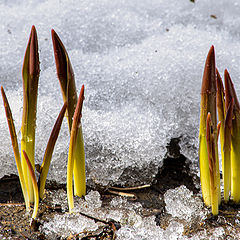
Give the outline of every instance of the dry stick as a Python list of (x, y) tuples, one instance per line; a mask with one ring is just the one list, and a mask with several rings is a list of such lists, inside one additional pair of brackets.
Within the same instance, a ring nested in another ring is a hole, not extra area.
[(79, 212), (79, 214), (93, 220), (96, 222), (101, 222), (105, 224), (109, 224), (109, 221), (107, 221), (91, 216), (86, 214), (82, 212)]
[(23, 206), (26, 204), (24, 203), (0, 203), (0, 206), (9, 206), (7, 207), (16, 206)]
[(125, 197), (130, 197), (136, 199), (137, 199), (136, 195), (134, 194), (122, 192), (120, 192), (108, 190), (108, 192), (114, 194)]
[(119, 190), (122, 191), (126, 191), (137, 190), (151, 187), (151, 185), (141, 185), (143, 186), (129, 187), (124, 188), (118, 187), (109, 187), (109, 189)]

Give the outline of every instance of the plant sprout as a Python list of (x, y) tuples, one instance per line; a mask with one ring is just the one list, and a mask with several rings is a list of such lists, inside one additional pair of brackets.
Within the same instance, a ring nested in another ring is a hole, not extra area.
[(32, 182), (34, 195), (34, 208), (32, 216), (32, 219), (35, 220), (37, 216), (38, 207), (39, 203), (39, 194), (37, 182), (34, 169), (33, 170), (32, 164), (28, 157), (26, 152), (24, 151), (26, 150), (23, 150), (23, 154), (27, 164)]
[[(223, 171), (224, 191), (224, 201), (227, 202), (229, 201), (230, 188), (231, 182), (231, 137), (232, 124), (233, 114), (233, 107), (234, 101), (232, 98), (232, 100), (229, 104), (228, 109), (226, 115), (225, 125), (224, 132), (224, 145), (222, 161)], [(224, 162), (223, 160), (224, 158)]]
[(213, 176), (210, 176), (208, 155), (207, 146), (206, 132), (207, 126), (207, 119), (208, 113), (210, 113), (211, 119), (211, 123), (212, 135), (213, 139), (212, 144), (214, 144), (214, 148), (216, 165), (217, 179), (215, 184), (216, 184), (218, 191), (219, 205), (220, 203), (220, 184), (219, 163), (218, 159), (217, 138), (217, 124), (216, 101), (216, 77), (215, 58), (214, 47), (212, 46), (209, 51), (206, 61), (205, 66), (202, 83), (201, 96), (200, 121), (200, 130), (199, 134), (200, 142), (199, 151), (200, 171), (200, 175), (202, 191), (204, 201), (207, 206), (211, 206), (211, 195), (210, 178), (213, 178)]
[(209, 165), (210, 183), (210, 190), (211, 204), (213, 216), (218, 214), (218, 201), (219, 197), (218, 186), (218, 176), (216, 160), (216, 154), (215, 149), (216, 151), (216, 145), (215, 141), (216, 139), (214, 134), (213, 127), (211, 119), (211, 115), (209, 112), (207, 116), (206, 132), (206, 136), (207, 148)]
[(9, 130), (11, 138), (13, 149), (14, 154), (17, 168), (19, 176), (21, 186), (25, 202), (26, 209), (27, 213), (30, 209), (30, 203), (28, 195), (28, 193), (24, 177), (23, 173), (22, 168), (19, 150), (16, 132), (15, 129), (14, 123), (10, 107), (4, 90), (2, 86), (1, 88), (1, 92), (3, 100), (6, 116), (8, 122)]
[[(224, 201), (227, 202), (231, 199), (236, 203), (240, 203), (240, 163), (239, 159), (240, 155), (240, 105), (230, 76), (227, 70), (224, 71), (225, 92), (221, 77), (215, 66), (214, 46), (212, 46), (208, 54), (206, 62), (203, 76), (201, 98), (200, 129), (200, 138), (199, 155), (202, 193), (205, 204), (209, 207), (211, 206), (213, 215), (218, 215), (218, 206), (221, 200), (220, 185), (220, 178), (218, 158), (218, 150), (217, 145), (218, 135), (220, 134), (223, 176), (224, 192)], [(216, 102), (217, 106), (219, 123), (216, 128), (217, 119), (216, 110)], [(207, 165), (206, 157), (208, 153), (208, 163)]]
[[(74, 76), (74, 74), (69, 57), (65, 48), (63, 44), (58, 36), (54, 30), (52, 30), (52, 36), (53, 46), (55, 58), (57, 73), (61, 88), (63, 100), (68, 102), (67, 115), (70, 134), (71, 134), (71, 128), (72, 130), (74, 112), (77, 104), (77, 94)], [(82, 130), (82, 125), (80, 125), (78, 129), (75, 151), (74, 157), (73, 161), (74, 161), (73, 167), (74, 185), (74, 194), (80, 197), (85, 196), (86, 192), (86, 187), (85, 164), (85, 159), (84, 144)]]
[(21, 142), (21, 147), (22, 157), (21, 157), (23, 173), (26, 184), (28, 191), (30, 202), (32, 203), (34, 202), (33, 187), (29, 170), (28, 169), (26, 161), (24, 160), (23, 149), (27, 154), (31, 162), (33, 169), (35, 169), (35, 165), (34, 161), (35, 157), (35, 141), (36, 119), (37, 103), (38, 87), (38, 83), (40, 71), (39, 60), (38, 48), (37, 33), (35, 28), (33, 25), (31, 32), (24, 59), (22, 72), (23, 82), (23, 107), (22, 122), (21, 133), (22, 137)]
[[(232, 111), (232, 120), (231, 124), (229, 124), (231, 128), (231, 194), (232, 198), (235, 203), (239, 203), (240, 201), (240, 188), (239, 190), (240, 182), (240, 163), (239, 159), (240, 155), (240, 107), (234, 87), (229, 74), (227, 70), (225, 70), (224, 75), (225, 81), (226, 103), (226, 108), (230, 108), (230, 111)], [(229, 107), (232, 100), (233, 98), (233, 110)]]
[(67, 175), (67, 193), (68, 199), (69, 211), (71, 214), (73, 207), (74, 209), (73, 194), (72, 182), (73, 176), (73, 171), (74, 159), (76, 158), (76, 154), (78, 154), (77, 149), (77, 143), (78, 139), (79, 129), (81, 126), (81, 118), (82, 108), (84, 97), (84, 84), (81, 89), (81, 90), (76, 108), (73, 118), (73, 121), (71, 131), (70, 141), (68, 158)]
[(46, 150), (44, 155), (42, 164), (40, 168), (39, 187), (39, 194), (41, 200), (43, 198), (46, 180), (49, 169), (53, 151), (54, 149), (55, 144), (59, 134), (61, 126), (64, 116), (67, 107), (67, 103), (65, 102), (59, 114), (52, 131), (47, 145)]
[(39, 188), (38, 186), (35, 174), (35, 158), (34, 154), (35, 144), (36, 115), (37, 95), (39, 72), (39, 64), (38, 51), (37, 36), (35, 27), (33, 25), (24, 59), (23, 70), (23, 113), (21, 133), (22, 133), (21, 146), (21, 161), (20, 159), (20, 155), (15, 127), (10, 107), (3, 87), (1, 87), (1, 91), (10, 133), (13, 149), (21, 186), (26, 206), (26, 211), (30, 211), (30, 203), (34, 203), (34, 208), (32, 216), (32, 220), (36, 220), (39, 202), (39, 194), (42, 199), (43, 197), (47, 174), (48, 174), (50, 163), (55, 144), (58, 137), (61, 126), (67, 106), (67, 102), (65, 102), (61, 110), (51, 133), (44, 156), (42, 165), (40, 169), (39, 184)]

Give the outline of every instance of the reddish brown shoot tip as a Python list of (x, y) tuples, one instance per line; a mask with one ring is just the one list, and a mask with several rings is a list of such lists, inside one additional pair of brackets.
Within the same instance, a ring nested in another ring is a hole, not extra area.
[(32, 25), (31, 31), (33, 32), (33, 31), (37, 32), (36, 31), (35, 25)]
[(56, 33), (54, 29), (51, 29), (52, 42), (53, 40), (53, 43), (56, 39), (57, 34)]
[(29, 71), (30, 75), (39, 75), (40, 69), (38, 49), (38, 44), (37, 33), (35, 27), (36, 26), (32, 26), (32, 28), (29, 40), (30, 41), (29, 44), (30, 49), (29, 54)]
[(240, 109), (239, 101), (238, 100), (233, 83), (232, 82), (229, 72), (228, 72), (226, 68), (224, 72), (225, 85), (225, 89), (226, 103), (226, 109), (227, 109), (229, 105), (232, 100), (233, 98), (234, 100), (234, 108)]
[(216, 73), (215, 62), (215, 58), (214, 47), (212, 46), (209, 51), (206, 59), (205, 64), (203, 76), (201, 93), (203, 94), (206, 93), (212, 93), (216, 92)]
[(214, 46), (212, 45), (208, 53), (208, 58), (213, 58), (213, 56), (215, 61), (215, 53)]
[(84, 85), (82, 85), (81, 90), (79, 96), (80, 111), (80, 116), (82, 113), (82, 109), (84, 98)]

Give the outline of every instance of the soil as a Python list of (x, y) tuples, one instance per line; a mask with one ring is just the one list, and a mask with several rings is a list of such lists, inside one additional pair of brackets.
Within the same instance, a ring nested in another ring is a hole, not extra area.
[[(129, 198), (129, 201), (136, 201), (141, 203), (143, 209), (142, 216), (156, 215), (156, 223), (160, 228), (166, 229), (170, 222), (171, 216), (166, 213), (163, 195), (169, 189), (175, 188), (179, 186), (184, 185), (196, 195), (199, 194), (200, 189), (195, 186), (194, 182), (199, 182), (199, 178), (195, 175), (190, 173), (189, 164), (185, 157), (180, 154), (176, 140), (172, 141), (169, 146), (169, 152), (173, 151), (172, 157), (165, 157), (163, 166), (160, 168), (155, 180), (152, 185), (146, 188), (133, 190), (126, 190), (125, 193), (133, 194), (136, 198)], [(38, 239), (43, 240), (49, 237), (40, 232), (39, 227), (43, 222), (53, 218), (54, 214), (63, 212), (61, 206), (56, 206), (52, 207), (51, 201), (51, 197), (47, 194), (43, 201), (40, 202), (37, 221), (30, 227), (29, 222), (30, 216), (25, 213), (25, 207), (18, 176), (14, 175), (10, 175), (0, 179), (0, 236), (10, 239)], [(189, 224), (185, 226), (185, 235), (191, 237), (199, 231), (209, 231), (217, 227), (224, 227), (227, 239), (234, 239), (230, 229), (235, 228), (236, 231), (240, 231), (240, 227), (236, 223), (236, 219), (240, 221), (240, 216), (236, 215), (240, 207), (233, 204), (222, 205), (220, 207), (220, 213), (218, 217), (214, 217), (210, 214), (208, 218), (202, 222), (196, 219)], [(105, 226), (94, 232), (86, 232), (79, 235), (71, 235), (66, 239), (115, 239), (117, 231), (121, 226), (120, 223), (103, 219), (99, 219), (91, 218), (97, 221), (102, 221)], [(116, 196), (108, 189), (98, 186), (95, 190), (99, 191), (103, 202), (103, 206), (107, 206), (112, 198)], [(59, 185), (55, 183), (48, 183), (47, 190), (52, 190), (65, 189), (65, 185)], [(60, 236), (56, 236), (56, 239), (65, 239)]]

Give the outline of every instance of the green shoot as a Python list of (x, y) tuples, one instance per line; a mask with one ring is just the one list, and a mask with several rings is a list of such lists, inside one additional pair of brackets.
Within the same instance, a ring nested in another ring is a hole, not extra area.
[(71, 214), (73, 207), (74, 209), (73, 192), (72, 182), (73, 176), (73, 172), (74, 160), (78, 151), (76, 151), (78, 138), (79, 130), (80, 126), (81, 128), (81, 118), (82, 108), (84, 97), (84, 85), (83, 85), (80, 93), (76, 109), (73, 117), (73, 121), (71, 131), (70, 141), (68, 158), (67, 175), (67, 193), (68, 199), (69, 211)]
[(229, 74), (227, 70), (225, 70), (224, 74), (225, 82), (226, 104), (226, 108), (228, 108), (232, 99), (234, 100), (233, 107), (233, 112), (231, 130), (231, 194), (232, 198), (235, 203), (239, 203), (240, 201), (240, 174), (239, 176), (240, 170), (240, 160), (239, 162), (240, 151), (240, 107), (234, 87)]
[[(61, 88), (64, 103), (66, 100), (68, 103), (67, 113), (68, 119), (69, 131), (71, 132), (73, 117), (77, 102), (77, 93), (75, 83), (74, 74), (69, 57), (65, 48), (63, 44), (58, 36), (54, 30), (52, 30), (52, 38), (55, 58), (57, 73)], [(84, 144), (82, 132), (82, 125), (78, 129), (79, 133), (77, 134), (76, 153), (74, 159), (74, 191), (75, 195), (80, 196), (84, 196), (86, 193), (86, 188), (85, 165), (85, 159)]]
[(217, 171), (216, 160), (216, 156), (215, 152), (216, 146), (215, 142), (216, 138), (215, 139), (212, 123), (211, 119), (211, 115), (212, 114), (208, 113), (206, 127), (206, 134), (207, 148), (209, 164), (210, 180), (210, 188), (211, 202), (212, 214), (214, 215), (218, 215), (218, 200), (219, 198), (218, 193), (219, 195), (218, 186)]
[(43, 162), (40, 169), (39, 186), (39, 194), (41, 200), (43, 198), (46, 180), (49, 169), (53, 151), (54, 149), (55, 144), (59, 134), (61, 126), (64, 116), (67, 107), (67, 103), (64, 103), (64, 104), (60, 112), (52, 131), (47, 145), (43, 160)]
[(23, 154), (27, 164), (28, 169), (29, 169), (31, 180), (33, 185), (34, 199), (34, 208), (32, 216), (32, 220), (33, 219), (35, 220), (37, 216), (37, 214), (39, 203), (39, 195), (37, 182), (34, 169), (33, 168), (31, 162), (28, 157), (26, 152), (24, 151), (26, 150), (23, 150)]
[[(216, 166), (217, 176), (219, 175), (217, 182), (219, 194), (220, 192), (220, 181), (219, 166), (217, 144), (217, 124), (216, 101), (216, 77), (215, 58), (214, 47), (212, 46), (209, 51), (206, 61), (205, 66), (202, 83), (201, 95), (200, 118), (200, 130), (199, 134), (200, 142), (199, 151), (200, 171), (200, 175), (202, 191), (203, 198), (206, 205), (209, 206), (211, 205), (211, 200), (210, 179), (209, 164), (207, 148), (206, 133), (207, 114), (209, 113), (211, 114), (211, 118), (215, 147)], [(220, 194), (219, 195), (219, 204), (220, 202)]]
[[(225, 107), (224, 90), (223, 83), (220, 75), (217, 69), (216, 70), (217, 76), (216, 80), (217, 86), (217, 94), (216, 98), (217, 104), (218, 116), (219, 122), (221, 122), (220, 134), (221, 152), (222, 159), (222, 163), (224, 163), (224, 153), (223, 148), (224, 142), (224, 138), (225, 120), (226, 114)], [(222, 164), (223, 168), (223, 176), (224, 174), (224, 164)]]
[(60, 112), (50, 136), (40, 170), (39, 184), (39, 188), (36, 180), (35, 171), (34, 155), (35, 149), (35, 137), (36, 121), (37, 99), (39, 72), (39, 66), (38, 47), (36, 30), (33, 25), (24, 59), (22, 74), (23, 76), (23, 111), (21, 132), (22, 136), (21, 143), (21, 159), (20, 156), (16, 132), (10, 107), (5, 93), (3, 87), (1, 87), (1, 91), (3, 100), (10, 133), (14, 153), (20, 181), (27, 211), (30, 211), (30, 203), (34, 203), (34, 209), (32, 217), (32, 221), (36, 219), (39, 201), (39, 192), (41, 198), (43, 197), (47, 174), (48, 174), (50, 163), (55, 144), (58, 137), (61, 126), (67, 106), (67, 102), (65, 102)]
[(231, 135), (232, 127), (233, 109), (234, 101), (233, 98), (229, 105), (227, 110), (225, 122), (224, 137), (224, 160), (222, 163), (224, 171), (223, 177), (224, 185), (224, 201), (227, 202), (229, 201), (230, 188), (231, 180)]
[[(22, 123), (21, 132), (22, 136), (21, 143), (21, 150), (26, 152), (29, 157), (31, 161), (32, 166), (36, 165), (34, 164), (35, 147), (35, 140), (36, 118), (37, 105), (38, 83), (40, 70), (39, 65), (38, 45), (36, 29), (33, 25), (31, 32), (25, 55), (24, 60), (22, 72), (23, 82), (23, 108)], [(27, 186), (30, 202), (33, 203), (34, 201), (33, 188), (30, 174), (29, 169), (23, 155), (21, 157), (23, 173), (25, 181)]]
[(5, 111), (7, 120), (8, 122), (9, 130), (11, 138), (13, 149), (14, 154), (17, 168), (19, 176), (21, 186), (25, 202), (26, 207), (26, 211), (29, 211), (30, 209), (30, 204), (26, 186), (22, 169), (21, 163), (19, 150), (16, 132), (14, 123), (10, 107), (4, 90), (2, 86), (1, 88), (1, 92), (4, 104)]

